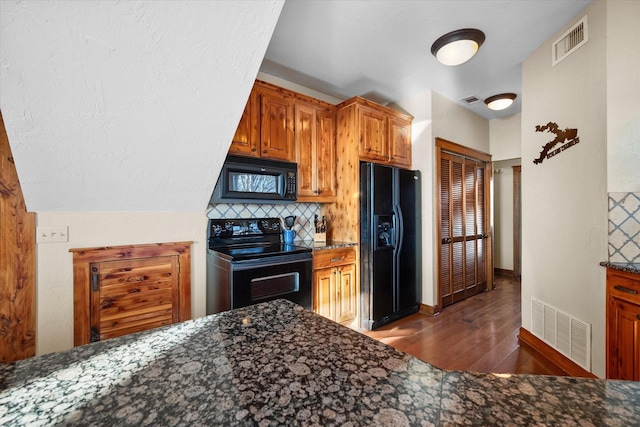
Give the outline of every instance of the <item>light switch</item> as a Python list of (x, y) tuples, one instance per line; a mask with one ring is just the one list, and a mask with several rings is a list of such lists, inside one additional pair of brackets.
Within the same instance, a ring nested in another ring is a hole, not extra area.
[(68, 242), (68, 227), (64, 226), (65, 227), (37, 227), (37, 243), (47, 243)]

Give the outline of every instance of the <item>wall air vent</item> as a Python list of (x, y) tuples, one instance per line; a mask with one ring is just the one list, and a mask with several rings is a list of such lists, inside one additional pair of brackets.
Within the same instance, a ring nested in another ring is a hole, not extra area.
[(577, 23), (552, 44), (552, 66), (554, 66), (562, 60), (564, 59), (588, 41), (587, 16), (585, 16)]
[(478, 97), (474, 96), (468, 96), (470, 97), (463, 98), (460, 100), (468, 104), (474, 104), (480, 102), (480, 100)]
[(532, 299), (532, 333), (556, 350), (566, 356), (574, 362), (588, 371), (590, 371), (591, 359), (591, 325), (581, 320), (572, 317), (536, 299)]

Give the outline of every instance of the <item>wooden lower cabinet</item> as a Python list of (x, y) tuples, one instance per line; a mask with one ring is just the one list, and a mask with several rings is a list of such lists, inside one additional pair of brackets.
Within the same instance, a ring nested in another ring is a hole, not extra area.
[(607, 350), (607, 379), (615, 379), (640, 381), (640, 275), (609, 268), (607, 272), (607, 328), (606, 332)]
[(314, 290), (313, 307), (315, 312), (339, 323), (350, 323), (357, 318), (358, 288), (356, 274), (356, 256), (355, 247), (347, 247), (348, 248), (327, 249), (314, 252)]
[(190, 290), (190, 242), (82, 249), (73, 249), (74, 259), (74, 345), (79, 345), (124, 335), (186, 320), (191, 317)]

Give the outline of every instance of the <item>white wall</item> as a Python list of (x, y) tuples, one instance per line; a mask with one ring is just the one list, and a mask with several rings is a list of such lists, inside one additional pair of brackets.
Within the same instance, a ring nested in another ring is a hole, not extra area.
[[(607, 219), (606, 68), (606, 2), (594, 2), (588, 9), (534, 52), (523, 64), (522, 157), (522, 209), (523, 215), (522, 234), (522, 326), (531, 332), (531, 298), (536, 298), (570, 315), (590, 323), (592, 327), (592, 372), (603, 378), (605, 374), (605, 271), (598, 263), (607, 258)], [(551, 43), (586, 13), (588, 16), (589, 42), (554, 67), (551, 64)], [(580, 143), (537, 165), (532, 164), (544, 144), (554, 138), (550, 133), (535, 133), (535, 125), (543, 125), (554, 121), (561, 128), (577, 128)]]
[(481, 151), (485, 153), (490, 153), (490, 142), (489, 121), (457, 104), (449, 100), (436, 92), (432, 92), (432, 100), (433, 138), (439, 137), (458, 144)]
[(221, 1), (29, 1), (3, 0), (0, 15), (0, 86), (0, 105), (28, 210), (38, 212), (69, 211), (185, 211), (204, 210), (282, 8), (284, 1), (239, 2)]
[(207, 217), (204, 212), (146, 212), (38, 213), (36, 217), (37, 227), (68, 227), (69, 241), (65, 243), (37, 243), (36, 310), (36, 353), (41, 354), (73, 348), (73, 258), (68, 249), (151, 243), (192, 241), (191, 254), (192, 318), (205, 316), (206, 242)]
[(640, 2), (636, 0), (619, 0), (607, 2), (607, 125), (608, 192), (640, 192), (640, 109), (637, 98), (640, 93), (640, 49), (637, 44), (640, 39)]
[(493, 267), (505, 270), (513, 270), (514, 266), (513, 223), (514, 225), (513, 216), (514, 211), (513, 206), (514, 201), (513, 194), (514, 189), (513, 182), (513, 166), (521, 164), (520, 158), (493, 162), (493, 198), (494, 202), (493, 207), (494, 222), (493, 245)]
[(437, 301), (436, 289), (437, 281), (433, 246), (435, 227), (433, 216), (435, 183), (434, 182), (434, 163), (435, 147), (432, 134), (432, 114), (431, 103), (432, 91), (427, 91), (397, 104), (401, 109), (414, 116), (412, 127), (412, 168), (421, 171), (422, 183), (422, 202), (421, 206), (422, 230), (422, 282), (421, 303), (433, 307)]
[(432, 91), (428, 91), (397, 103), (399, 107), (414, 116), (412, 131), (412, 167), (421, 171), (422, 177), (422, 304), (433, 306), (437, 304), (437, 256), (440, 243), (435, 241), (436, 231), (436, 216), (434, 199), (437, 189), (435, 175), (435, 137), (443, 138), (456, 143), (489, 153), (489, 125), (487, 120)]
[(497, 161), (517, 158), (521, 158), (521, 114), (519, 113), (505, 118), (491, 120), (489, 123), (490, 131), (490, 152), (492, 156), (492, 161)]

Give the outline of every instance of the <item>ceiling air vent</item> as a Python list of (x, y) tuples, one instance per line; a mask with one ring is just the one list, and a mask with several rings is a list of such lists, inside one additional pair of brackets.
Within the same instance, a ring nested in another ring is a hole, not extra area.
[(475, 96), (468, 96), (470, 97), (463, 98), (460, 100), (468, 104), (474, 104), (480, 101), (480, 99)]
[(554, 66), (562, 60), (564, 59), (588, 41), (587, 20), (587, 16), (585, 16), (575, 25), (566, 32), (557, 40), (552, 45), (552, 66)]

